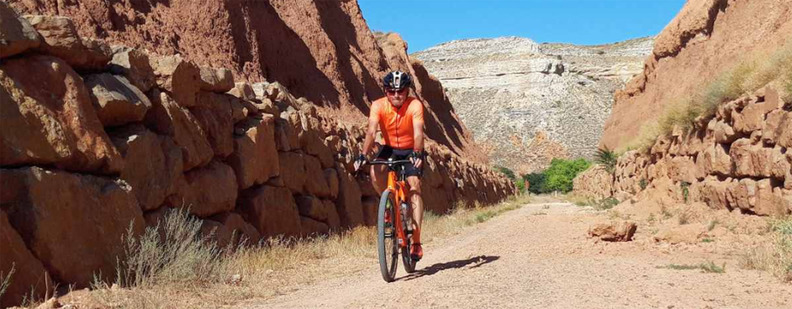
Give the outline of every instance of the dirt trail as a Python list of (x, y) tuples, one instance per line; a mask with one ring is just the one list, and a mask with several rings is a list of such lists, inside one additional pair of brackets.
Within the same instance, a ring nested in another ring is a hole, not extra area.
[[(618, 243), (595, 242), (585, 236), (590, 223), (601, 214), (566, 203), (527, 204), (519, 209), (505, 213), (486, 222), (466, 228), (461, 234), (425, 245), (425, 258), (420, 262), (416, 273), (407, 276), (400, 264), (397, 281), (389, 284), (382, 280), (376, 263), (368, 266), (351, 276), (319, 281), (311, 285), (295, 287), (290, 292), (268, 300), (244, 303), (242, 307), (265, 308), (335, 308), (410, 307), (467, 308), (496, 307), (563, 308), (792, 308), (792, 285), (783, 284), (766, 272), (740, 269), (735, 258), (694, 249), (664, 250), (660, 244), (649, 248), (640, 242)], [(698, 270), (674, 270), (660, 267), (670, 264), (697, 264), (707, 260), (715, 261), (718, 265), (726, 263), (726, 273), (703, 273)]]

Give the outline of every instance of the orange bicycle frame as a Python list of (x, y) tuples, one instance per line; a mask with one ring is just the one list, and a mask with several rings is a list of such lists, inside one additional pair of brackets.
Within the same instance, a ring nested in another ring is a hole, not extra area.
[(392, 206), (395, 207), (394, 223), (396, 228), (396, 232), (397, 236), (401, 241), (399, 245), (402, 248), (406, 248), (407, 244), (407, 240), (404, 229), (402, 228), (401, 215), (401, 204), (406, 200), (404, 190), (405, 185), (404, 181), (397, 180), (396, 171), (389, 171), (387, 181), (387, 189), (393, 193), (395, 205)]

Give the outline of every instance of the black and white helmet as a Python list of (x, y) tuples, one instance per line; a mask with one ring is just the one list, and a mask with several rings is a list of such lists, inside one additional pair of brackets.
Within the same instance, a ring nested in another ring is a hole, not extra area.
[(384, 89), (401, 90), (410, 87), (411, 83), (411, 78), (409, 74), (405, 72), (398, 71), (394, 71), (385, 75), (384, 80)]

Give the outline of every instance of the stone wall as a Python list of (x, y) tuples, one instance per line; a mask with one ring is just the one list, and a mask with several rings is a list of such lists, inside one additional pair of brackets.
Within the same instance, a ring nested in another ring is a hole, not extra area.
[[(13, 266), (15, 271), (12, 283), (0, 306), (16, 305), (32, 285), (39, 296), (55, 285), (87, 287), (95, 273), (110, 279), (115, 273), (116, 258), (123, 252), (122, 238), (128, 230), (139, 236), (146, 226), (155, 225), (168, 208), (183, 208), (202, 221), (206, 232), (212, 231), (221, 246), (238, 240), (233, 233), (245, 235), (252, 242), (275, 235), (302, 236), (375, 223), (376, 194), (367, 179), (357, 179), (350, 174), (352, 161), (361, 147), (364, 132), (361, 126), (344, 124), (318, 110), (312, 102), (294, 96), (280, 83), (236, 83), (229, 69), (202, 67), (177, 55), (158, 55), (126, 46), (108, 46), (104, 41), (79, 37), (71, 18), (35, 15), (19, 17), (4, 3), (0, 3), (2, 25), (0, 36), (0, 104), (1, 115), (0, 146), (0, 274), (7, 275)], [(441, 214), (457, 203), (493, 204), (517, 191), (507, 179), (485, 166), (464, 160), (444, 146), (429, 141), (423, 188), (424, 199), (428, 209)]]
[(676, 201), (703, 201), (713, 208), (722, 208), (760, 215), (780, 215), (792, 213), (792, 153), (787, 151), (792, 145), (792, 102), (784, 102), (774, 88), (767, 87), (719, 106), (714, 116), (706, 119), (700, 118), (694, 130), (687, 132), (677, 129), (671, 136), (659, 138), (647, 152), (631, 151), (620, 156), (616, 170), (614, 189), (616, 199), (623, 200), (643, 190), (664, 187)]

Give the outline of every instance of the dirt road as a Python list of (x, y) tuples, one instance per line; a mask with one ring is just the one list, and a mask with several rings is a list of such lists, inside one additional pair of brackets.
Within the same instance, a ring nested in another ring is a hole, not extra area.
[[(461, 234), (445, 239), (437, 239), (425, 246), (425, 258), (420, 262), (416, 273), (407, 276), (400, 264), (397, 282), (384, 283), (375, 263), (365, 266), (350, 276), (318, 281), (310, 285), (294, 287), (284, 294), (267, 300), (244, 303), (241, 307), (266, 308), (378, 308), (383, 307), (422, 308), (426, 307), (449, 308), (515, 307), (526, 308), (792, 308), (792, 285), (782, 283), (768, 273), (739, 268), (736, 256), (712, 252), (695, 246), (678, 248), (639, 240), (644, 236), (640, 226), (636, 241), (625, 243), (597, 242), (586, 237), (586, 232), (593, 219), (604, 215), (566, 203), (527, 204), (519, 209), (505, 213), (486, 222), (466, 228)], [(678, 270), (666, 268), (670, 263), (696, 265), (706, 260), (725, 265), (725, 273), (705, 273), (698, 270)]]

